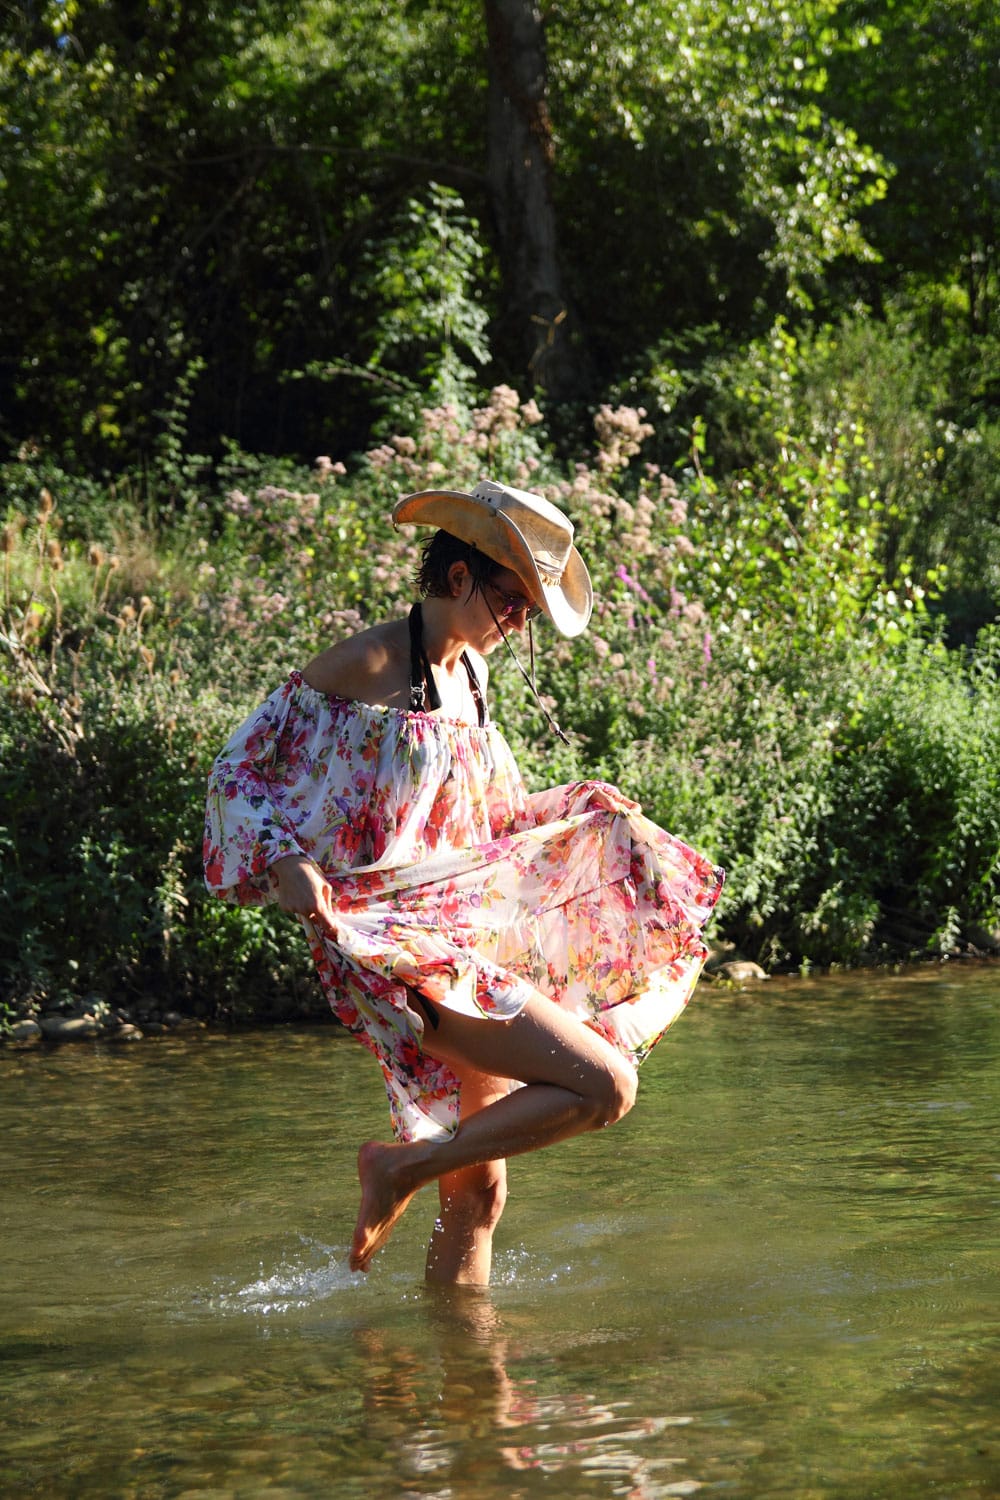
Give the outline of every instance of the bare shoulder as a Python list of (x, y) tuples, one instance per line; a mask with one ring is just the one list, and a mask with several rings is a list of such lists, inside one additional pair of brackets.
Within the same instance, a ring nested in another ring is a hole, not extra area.
[(407, 704), (409, 691), (409, 648), (406, 620), (381, 623), (333, 645), (314, 658), (304, 670), (303, 677), (308, 685), (326, 694), (379, 706), (399, 707)]

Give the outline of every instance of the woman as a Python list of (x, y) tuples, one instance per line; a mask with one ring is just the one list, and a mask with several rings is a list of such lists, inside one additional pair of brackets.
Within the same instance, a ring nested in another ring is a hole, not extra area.
[(378, 1058), (386, 1081), (395, 1141), (362, 1145), (358, 1160), (362, 1197), (349, 1262), (365, 1271), (416, 1191), (436, 1179), (441, 1207), (428, 1252), (427, 1279), (445, 1283), (488, 1284), (493, 1234), (505, 1201), (505, 1158), (612, 1124), (634, 1103), (637, 1065), (686, 1003), (706, 954), (700, 934), (722, 887), (723, 872), (644, 818), (638, 806), (605, 782), (582, 783), (529, 795), (486, 706), (487, 657), (540, 611), (567, 637), (584, 631), (592, 609), (592, 586), (567, 519), (546, 499), (486, 480), (467, 493), (428, 490), (399, 501), (392, 520), (439, 528), (425, 547), (417, 582), (422, 599), (405, 619), (383, 622), (329, 648), (289, 679), (237, 732), (215, 764), (210, 780), (205, 847), (206, 883), (226, 899), (246, 903), (274, 901), (301, 920), (333, 1012)]

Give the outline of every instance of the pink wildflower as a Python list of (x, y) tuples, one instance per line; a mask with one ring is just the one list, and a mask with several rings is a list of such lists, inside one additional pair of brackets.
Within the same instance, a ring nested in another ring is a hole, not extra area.
[(616, 576), (625, 583), (627, 587), (639, 597), (642, 601), (647, 603), (651, 602), (649, 594), (645, 590), (638, 581), (631, 577), (624, 565), (620, 564), (616, 570)]
[(251, 501), (241, 490), (235, 489), (226, 494), (226, 508), (235, 515), (246, 516), (251, 512)]

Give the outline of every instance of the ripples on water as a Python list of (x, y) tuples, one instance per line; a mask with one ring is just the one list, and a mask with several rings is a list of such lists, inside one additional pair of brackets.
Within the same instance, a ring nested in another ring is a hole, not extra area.
[[(300, 1249), (286, 1258), (270, 1273), (261, 1265), (261, 1276), (245, 1285), (229, 1288), (223, 1284), (206, 1296), (195, 1298), (195, 1306), (203, 1304), (219, 1315), (239, 1314), (265, 1317), (312, 1306), (340, 1292), (360, 1289), (366, 1285), (366, 1275), (351, 1271), (348, 1260), (349, 1245), (334, 1247), (300, 1238)], [(492, 1289), (517, 1286), (523, 1290), (532, 1285), (542, 1288), (574, 1273), (569, 1263), (561, 1270), (546, 1270), (534, 1275), (529, 1254), (523, 1248), (498, 1254), (493, 1268)], [(396, 1277), (403, 1297), (412, 1283), (412, 1274)]]
[(513, 1500), (538, 1494), (652, 1500), (684, 1494), (847, 1500), (1000, 1495), (998, 1316), (1000, 973), (986, 970), (780, 983), (737, 997), (706, 991), (645, 1069), (639, 1107), (617, 1130), (516, 1162), (490, 1293), (445, 1294), (423, 1287), (420, 1268), (434, 1204), (419, 1197), (367, 1278), (348, 1270), (356, 1144), (386, 1130), (377, 1077), (362, 1051), (326, 1030), (0, 1058), (4, 1299), (0, 1305), (0, 1496), (133, 1497), (142, 1500), (395, 1495), (408, 1500)]

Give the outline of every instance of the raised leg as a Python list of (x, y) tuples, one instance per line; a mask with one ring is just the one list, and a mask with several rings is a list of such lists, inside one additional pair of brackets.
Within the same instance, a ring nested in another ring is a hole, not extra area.
[(540, 995), (531, 999), (518, 1016), (506, 1022), (471, 1019), (440, 1007), (438, 1028), (425, 1032), (425, 1048), (461, 1073), (471, 1071), (524, 1082), (527, 1086), (494, 1101), (462, 1121), (457, 1133), (441, 1141), (386, 1144), (367, 1142), (358, 1154), (362, 1199), (349, 1262), (354, 1270), (365, 1270), (416, 1191), (429, 1182), (474, 1166), (530, 1151), (615, 1123), (633, 1106), (636, 1086), (635, 1069), (602, 1038)]

